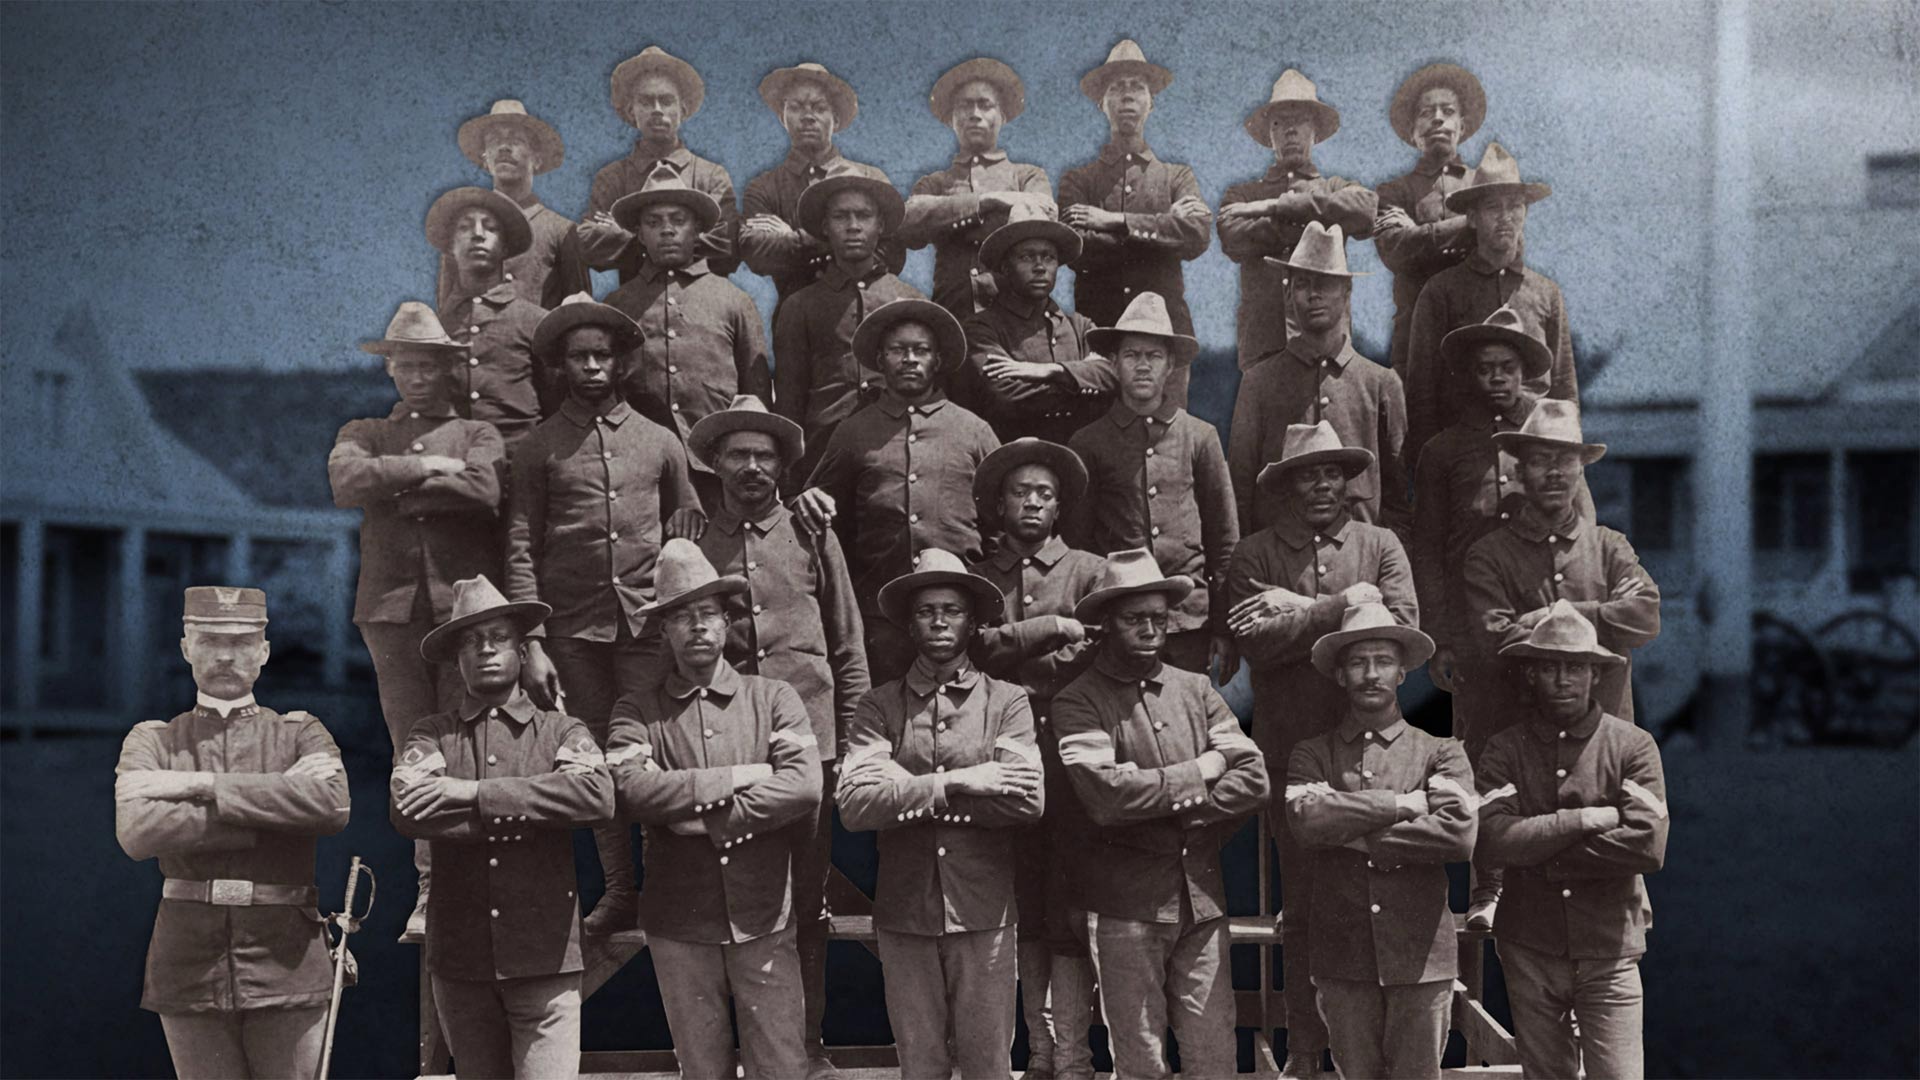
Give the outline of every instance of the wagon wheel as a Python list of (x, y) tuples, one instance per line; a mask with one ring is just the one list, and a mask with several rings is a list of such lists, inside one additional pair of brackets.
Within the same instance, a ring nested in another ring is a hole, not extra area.
[(1751, 696), (1754, 729), (1790, 742), (1805, 742), (1828, 724), (1832, 702), (1831, 682), (1827, 667), (1813, 640), (1792, 624), (1763, 611), (1753, 613), (1753, 663), (1751, 677)]
[(1815, 635), (1833, 675), (1832, 690), (1833, 707), (1828, 716), (1823, 741), (1861, 742), (1888, 747), (1903, 745), (1920, 727), (1920, 641), (1911, 631), (1881, 612), (1869, 610), (1840, 615), (1822, 626)]

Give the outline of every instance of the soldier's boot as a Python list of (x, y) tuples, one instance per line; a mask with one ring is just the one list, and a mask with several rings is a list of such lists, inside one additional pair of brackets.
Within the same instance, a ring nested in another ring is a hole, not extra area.
[(602, 868), (605, 892), (582, 924), (583, 931), (590, 936), (603, 936), (636, 928), (638, 916), (636, 873), (632, 855), (630, 828), (625, 825), (593, 828), (593, 837)]
[(417, 875), (417, 894), (416, 905), (408, 918), (400, 940), (403, 942), (425, 938), (430, 882), (430, 858), (431, 846), (428, 841), (416, 840), (414, 844), (414, 863)]
[(1494, 928), (1498, 904), (1503, 891), (1504, 868), (1490, 868), (1474, 865), (1471, 869), (1472, 879), (1467, 922), (1468, 929), (1478, 931), (1490, 931)]
[(1043, 940), (1020, 940), (1017, 944), (1017, 962), (1022, 1015), (1027, 1025), (1029, 1050), (1027, 1067), (1023, 1075), (1027, 1080), (1052, 1080), (1055, 1076), (1056, 1049), (1054, 1040), (1052, 1012), (1048, 1005), (1052, 963), (1052, 956)]
[(1094, 1075), (1089, 1033), (1095, 1021), (1094, 1010), (1095, 985), (1092, 965), (1088, 957), (1055, 954), (1051, 958), (1049, 982), (1054, 1044), (1054, 1076), (1059, 1080), (1091, 1080)]

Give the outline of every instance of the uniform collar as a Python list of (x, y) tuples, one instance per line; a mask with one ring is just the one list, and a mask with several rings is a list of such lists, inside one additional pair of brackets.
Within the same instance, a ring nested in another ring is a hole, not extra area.
[(1545, 523), (1531, 503), (1527, 503), (1509, 523), (1509, 528), (1524, 539), (1537, 543), (1558, 538), (1573, 540), (1585, 526), (1577, 512), (1569, 516), (1570, 520), (1564, 524)]
[(1531, 717), (1525, 722), (1525, 726), (1532, 736), (1541, 742), (1552, 743), (1563, 737), (1570, 739), (1583, 740), (1590, 738), (1597, 729), (1603, 716), (1603, 712), (1597, 702), (1590, 701), (1588, 708), (1584, 715), (1572, 725), (1562, 730), (1539, 716)]
[(1002, 571), (1009, 571), (1024, 560), (1029, 559), (1049, 569), (1059, 562), (1070, 549), (1066, 542), (1056, 533), (1048, 538), (1037, 552), (1030, 556), (1023, 556), (1002, 545), (989, 561)]
[(253, 694), (249, 693), (240, 698), (231, 700), (218, 698), (202, 692), (196, 692), (196, 711), (217, 715), (225, 719), (244, 718), (258, 713), (258, 707)]
[(1351, 335), (1344, 335), (1341, 340), (1339, 347), (1328, 353), (1316, 356), (1310, 356), (1305, 353), (1303, 340), (1298, 336), (1288, 343), (1286, 350), (1299, 362), (1310, 367), (1317, 366), (1322, 359), (1331, 359), (1335, 367), (1344, 370), (1358, 354), (1353, 350)]
[(885, 415), (898, 420), (910, 410), (915, 411), (924, 416), (930, 416), (939, 411), (948, 401), (943, 391), (936, 389), (932, 394), (918, 402), (911, 405), (890, 390), (885, 390), (875, 404)]
[(996, 294), (995, 303), (1022, 321), (1031, 321), (1041, 316), (1053, 317), (1060, 312), (1057, 304), (1050, 296), (1037, 303), (1008, 291), (1001, 291)]
[(1306, 547), (1317, 540), (1324, 539), (1338, 547), (1343, 546), (1353, 525), (1353, 521), (1348, 511), (1342, 510), (1331, 526), (1323, 531), (1315, 531), (1307, 525), (1302, 517), (1292, 512), (1284, 513), (1272, 527), (1277, 535), (1288, 547), (1298, 550)]
[(974, 687), (980, 678), (979, 673), (967, 659), (944, 681), (940, 681), (936, 667), (924, 657), (918, 655), (904, 677), (905, 686), (916, 696), (924, 698), (932, 694), (936, 689), (961, 691), (963, 695)]
[(663, 276), (673, 276), (687, 282), (709, 273), (710, 269), (705, 258), (698, 258), (684, 266), (670, 269), (648, 261), (642, 264), (641, 276), (650, 283), (657, 283)]
[(459, 303), (472, 302), (484, 302), (493, 307), (500, 308), (512, 302), (518, 296), (512, 278), (504, 276), (502, 280), (481, 293), (463, 298), (455, 303), (455, 308)]
[(1422, 176), (1435, 177), (1444, 174), (1459, 177), (1465, 176), (1466, 167), (1456, 152), (1455, 154), (1441, 164), (1432, 164), (1423, 154), (1417, 161), (1412, 173)]
[(716, 664), (714, 675), (710, 683), (704, 686), (694, 683), (684, 677), (675, 663), (663, 683), (666, 693), (678, 700), (685, 700), (698, 694), (702, 696), (716, 696), (730, 700), (740, 691), (743, 683), (737, 671), (723, 659)]
[[(1342, 741), (1351, 743), (1360, 738), (1370, 729), (1356, 716), (1349, 712), (1336, 728), (1336, 733)], [(1389, 726), (1374, 733), (1374, 739), (1390, 746), (1408, 727), (1404, 717), (1399, 715), (1396, 706), (1396, 718)]]
[(1490, 432), (1518, 429), (1531, 413), (1537, 400), (1535, 396), (1524, 391), (1518, 395), (1515, 406), (1496, 416), (1478, 397), (1469, 397), (1463, 406), (1462, 425), (1481, 431)]
[(1315, 179), (1321, 175), (1316, 166), (1310, 161), (1301, 167), (1291, 168), (1283, 166), (1276, 161), (1270, 166), (1264, 178), (1269, 181), (1288, 179)]
[(561, 404), (560, 413), (579, 428), (591, 428), (603, 414), (607, 425), (617, 428), (632, 414), (632, 408), (623, 400), (617, 400), (612, 408), (602, 414), (596, 413), (580, 403), (569, 394)]
[[(776, 501), (771, 510), (761, 517), (750, 522), (754, 530), (763, 535), (768, 534), (785, 522), (791, 515), (791, 511), (784, 505)], [(710, 520), (710, 524), (730, 536), (738, 533), (743, 526), (749, 524), (748, 519), (721, 509)]]
[[(1116, 401), (1109, 410), (1108, 419), (1117, 427), (1123, 430), (1130, 428), (1139, 417), (1124, 401)], [(1164, 425), (1170, 425), (1176, 413), (1180, 411), (1179, 406), (1164, 400), (1161, 407), (1149, 415), (1156, 421)]]
[(984, 166), (988, 166), (1006, 161), (1008, 156), (1004, 150), (997, 147), (993, 150), (983, 153), (975, 153), (964, 151), (957, 151), (952, 160), (952, 165), (957, 168), (965, 167), (977, 164)]
[(507, 702), (496, 708), (478, 700), (464, 692), (459, 714), (464, 721), (471, 723), (490, 711), (496, 715), (502, 713), (517, 724), (524, 725), (532, 719), (537, 711), (532, 701), (522, 688), (516, 686)]
[(665, 161), (677, 174), (693, 161), (693, 156), (682, 142), (677, 142), (675, 148), (665, 155), (658, 157), (651, 156), (646, 152), (644, 138), (635, 138), (633, 149), (629, 155), (630, 159), (645, 166), (652, 166)]
[(452, 419), (457, 415), (450, 404), (444, 403), (438, 411), (428, 412), (417, 412), (409, 407), (405, 402), (401, 401), (396, 403), (387, 418), (394, 421), (413, 419)]
[(1158, 160), (1150, 147), (1143, 145), (1142, 149), (1137, 155), (1121, 149), (1116, 143), (1109, 142), (1101, 149), (1100, 156), (1102, 161), (1110, 163), (1117, 163), (1136, 160), (1144, 164), (1152, 163)]
[(820, 280), (826, 282), (828, 287), (838, 291), (847, 289), (857, 281), (871, 284), (889, 273), (884, 261), (876, 260), (873, 266), (866, 274), (856, 277), (850, 273), (837, 260), (830, 262), (820, 276)]
[(1492, 276), (1504, 270), (1519, 274), (1524, 274), (1524, 239), (1519, 249), (1511, 261), (1503, 266), (1496, 266), (1486, 259), (1477, 247), (1470, 253), (1465, 261), (1465, 265), (1475, 272), (1484, 276)]
[(1117, 682), (1142, 685), (1151, 683), (1156, 689), (1164, 685), (1165, 663), (1157, 659), (1152, 669), (1145, 675), (1137, 674), (1126, 669), (1114, 658), (1108, 648), (1100, 648), (1097, 653), (1092, 664), (1092, 668), (1108, 678)]
[(796, 149), (791, 149), (782, 163), (781, 168), (791, 173), (804, 177), (812, 168), (831, 173), (844, 159), (836, 146), (831, 146), (825, 157), (816, 162), (810, 160)]

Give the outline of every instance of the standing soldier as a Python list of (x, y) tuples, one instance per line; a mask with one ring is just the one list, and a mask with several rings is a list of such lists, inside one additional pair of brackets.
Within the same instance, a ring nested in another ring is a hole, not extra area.
[[(513, 463), (506, 552), (507, 595), (518, 602), (543, 601), (554, 613), (528, 634), (524, 671), (529, 690), (557, 705), (562, 689), (570, 700), (569, 712), (581, 718), (603, 746), (613, 703), (658, 679), (661, 644), (657, 629), (646, 625), (640, 608), (652, 599), (655, 563), (668, 521), (698, 522), (700, 513), (684, 450), (674, 435), (635, 412), (618, 394), (621, 361), (637, 338), (637, 327), (622, 313), (583, 294), (572, 297), (539, 323), (541, 353), (556, 356), (569, 392), (564, 404), (522, 444)], [(607, 890), (584, 924), (594, 936), (631, 928), (638, 913), (630, 828), (605, 825), (594, 832)]]
[(1508, 980), (1516, 1040), (1524, 1076), (1533, 1078), (1585, 1076), (1598, 1080), (1627, 1080), (1644, 1076), (1643, 991), (1639, 967), (1652, 917), (1643, 875), (1662, 869), (1670, 828), (1661, 754), (1652, 735), (1609, 713), (1593, 696), (1597, 673), (1622, 666), (1575, 604), (1562, 599), (1526, 635), (1500, 652), (1502, 657), (1521, 666), (1534, 697), (1523, 721), (1491, 738), (1478, 774), (1482, 844), (1478, 857), (1508, 870), (1497, 952)]
[(432, 842), (440, 887), (431, 895), (426, 952), (436, 1010), (460, 1077), (573, 1078), (579, 1068), (582, 953), (570, 830), (612, 817), (615, 791), (600, 750), (584, 724), (562, 712), (539, 709), (519, 685), (527, 633), (551, 613), (543, 602), (508, 602), (485, 576), (458, 582), (451, 617), (420, 643), (423, 656), (435, 663), (457, 663), (466, 688), (458, 708), (421, 718), (414, 727), (391, 782), (391, 819), (403, 835)]
[(1435, 273), (1459, 264), (1475, 246), (1470, 220), (1445, 206), (1446, 197), (1466, 184), (1467, 170), (1459, 156), (1459, 146), (1479, 129), (1485, 116), (1487, 98), (1477, 78), (1465, 69), (1449, 63), (1436, 63), (1419, 69), (1398, 87), (1390, 107), (1390, 122), (1400, 138), (1421, 152), (1412, 172), (1378, 187), (1378, 216), (1374, 224), (1374, 242), (1380, 259), (1392, 273), (1395, 308), (1390, 355), (1392, 369), (1406, 372), (1414, 309), (1422, 288)]
[[(1193, 323), (1185, 298), (1182, 262), (1200, 258), (1210, 243), (1211, 216), (1191, 167), (1159, 161), (1145, 141), (1144, 129), (1156, 98), (1174, 79), (1169, 69), (1147, 62), (1138, 44), (1125, 38), (1111, 50), (1106, 62), (1084, 75), (1080, 90), (1098, 105), (1109, 123), (1110, 137), (1096, 160), (1065, 173), (1060, 188), (1061, 219), (1082, 233), (1087, 247), (1076, 269), (1074, 300), (1076, 310), (1101, 326), (1112, 326), (1140, 296), (1150, 291), (1162, 297), (1177, 334), (1193, 335)], [(1171, 378), (1167, 398), (1176, 405), (1185, 406), (1189, 373), (1183, 365)]]
[(722, 656), (728, 633), (727, 598), (748, 592), (748, 579), (719, 575), (690, 540), (675, 538), (662, 548), (656, 601), (643, 609), (661, 623), (673, 667), (662, 682), (618, 703), (607, 756), (617, 784), (620, 817), (646, 825), (653, 853), (640, 912), (681, 1072), (686, 1077), (732, 1077), (736, 1067), (729, 998), (738, 1019), (746, 1077), (789, 1080), (805, 1073), (801, 1028), (803, 1004), (790, 889), (790, 853), (811, 830), (821, 793), (815, 734), (799, 695), (784, 682), (736, 671)]
[(935, 117), (954, 131), (958, 147), (949, 168), (916, 180), (907, 202), (899, 240), (915, 250), (933, 244), (935, 251), (933, 298), (963, 322), (992, 302), (996, 290), (991, 264), (975, 259), (984, 240), (1007, 220), (1015, 206), (1051, 219), (1057, 212), (1048, 175), (1040, 166), (1012, 162), (998, 144), (1000, 130), (1024, 110), (1024, 86), (1016, 73), (1003, 62), (984, 57), (966, 61), (942, 75), (931, 92), (930, 104)]
[[(604, 300), (630, 317), (639, 325), (638, 348), (627, 358), (623, 396), (644, 414), (685, 441), (692, 426), (703, 417), (726, 406), (737, 394), (770, 395), (771, 382), (761, 316), (751, 298), (723, 275), (715, 272), (700, 251), (700, 236), (720, 219), (721, 209), (711, 196), (665, 175), (613, 205), (613, 218), (636, 237), (647, 257), (629, 281)], [(695, 459), (692, 479), (704, 505), (718, 505), (721, 492), (711, 470)]]
[[(403, 301), (381, 339), (362, 343), (362, 350), (382, 357), (401, 400), (387, 417), (355, 420), (341, 428), (327, 464), (335, 505), (363, 509), (360, 568), (353, 615), (374, 665), (381, 705), (396, 763), (415, 720), (456, 706), (460, 683), (452, 666), (427, 663), (419, 652), (420, 641), (450, 614), (454, 581), (499, 571), (499, 515), (503, 443), (491, 423), (457, 418), (450, 400), (453, 366), (464, 359), (465, 351), (448, 337), (427, 304)], [(428, 844), (416, 842), (417, 898), (405, 932), (423, 933), (429, 887)]]
[(1348, 272), (1340, 226), (1325, 228), (1309, 222), (1295, 250), (1285, 261), (1269, 260), (1288, 268), (1292, 280), (1285, 293), (1292, 312), (1292, 338), (1270, 363), (1261, 363), (1242, 378), (1233, 413), (1229, 458), (1243, 535), (1270, 524), (1277, 508), (1255, 482), (1258, 472), (1278, 457), (1291, 425), (1329, 422), (1345, 446), (1367, 449), (1374, 463), (1347, 488), (1353, 512), (1360, 520), (1404, 531), (1409, 512), (1406, 502), (1407, 470), (1401, 453), (1407, 427), (1404, 394), (1399, 375), (1354, 350), (1348, 327), (1352, 278), (1363, 275)]
[(1095, 327), (1085, 316), (1062, 310), (1051, 296), (1060, 268), (1073, 262), (1083, 249), (1079, 233), (1035, 210), (1016, 206), (1005, 225), (994, 231), (980, 247), (979, 260), (996, 282), (995, 295), (987, 306), (963, 320), (968, 350), (967, 362), (952, 381), (955, 397), (989, 422), (1003, 441), (1072, 432), (1097, 418), (1109, 407), (1115, 380), (1111, 364), (1090, 351), (1089, 338)]
[(803, 455), (803, 434), (794, 422), (768, 412), (757, 397), (739, 397), (726, 409), (706, 415), (690, 432), (687, 446), (694, 460), (712, 469), (723, 492), (699, 541), (702, 554), (722, 573), (742, 576), (752, 591), (750, 612), (732, 622), (726, 655), (744, 672), (784, 681), (795, 689), (807, 711), (820, 763), (821, 801), (812, 826), (792, 831), (793, 912), (805, 1005), (805, 1036), (808, 1076), (816, 1079), (834, 1072), (821, 1039), (827, 1001), (825, 979), (829, 923), (824, 891), (831, 868), (834, 784), (839, 756), (855, 708), (870, 688), (862, 619), (842, 546), (833, 530), (812, 534), (801, 529), (778, 497), (778, 482)]
[[(561, 296), (588, 287), (584, 277), (576, 284), (554, 279), (552, 291), (546, 287), (573, 223), (542, 204), (532, 187), (533, 176), (557, 170), (564, 158), (564, 143), (554, 127), (528, 114), (520, 100), (506, 99), (495, 101), (488, 113), (462, 123), (457, 136), (460, 151), (472, 162), (491, 176), (495, 192), (513, 201), (522, 211), (531, 229), (531, 247), (505, 261), (505, 277), (513, 282), (518, 296), (544, 309), (555, 306)], [(442, 254), (436, 303), (445, 304), (452, 298), (458, 276), (449, 255)]]
[(917, 567), (922, 553), (931, 547), (976, 560), (982, 551), (972, 490), (976, 467), (998, 444), (986, 422), (947, 398), (941, 386), (947, 373), (964, 361), (964, 340), (959, 325), (945, 309), (925, 299), (902, 299), (873, 310), (856, 331), (851, 348), (858, 363), (879, 370), (887, 390), (837, 428), (793, 506), (805, 530), (819, 532), (838, 516), (862, 610), (869, 670), (875, 684), (899, 678), (914, 660), (911, 644), (883, 621), (877, 592), (887, 582)]
[[(1283, 349), (1299, 330), (1297, 315), (1287, 298), (1292, 257), (1309, 222), (1340, 228), (1346, 236), (1362, 240), (1372, 233), (1377, 200), (1373, 192), (1344, 178), (1321, 175), (1313, 160), (1313, 146), (1331, 137), (1339, 127), (1339, 112), (1318, 99), (1316, 86), (1298, 71), (1289, 67), (1274, 84), (1270, 100), (1255, 110), (1245, 122), (1245, 130), (1257, 142), (1271, 149), (1276, 160), (1261, 179), (1231, 186), (1223, 196), (1218, 222), (1222, 251), (1241, 267), (1237, 321), (1237, 361), (1243, 372)], [(1347, 313), (1341, 310), (1339, 332), (1348, 333)]]
[(1097, 555), (1069, 547), (1054, 531), (1065, 509), (1085, 497), (1088, 474), (1076, 455), (1064, 445), (1023, 437), (990, 453), (977, 470), (973, 493), (989, 525), (999, 527), (994, 552), (972, 568), (996, 585), (1004, 596), (1003, 622), (977, 630), (974, 654), (983, 672), (1020, 685), (1027, 691), (1044, 769), (1045, 818), (1016, 837), (1015, 893), (1020, 916), (1018, 950), (1022, 1010), (1028, 1027), (1029, 1057), (1025, 1077), (1091, 1078), (1091, 1061), (1087, 1033), (1092, 1006), (1092, 984), (1083, 914), (1069, 892), (1089, 827), (1076, 796), (1070, 790), (1050, 720), (1053, 699), (1091, 660), (1087, 628), (1073, 616), (1075, 605), (1098, 586), (1106, 561)]
[[(1467, 860), (1473, 850), (1478, 823), (1473, 775), (1458, 740), (1435, 737), (1405, 722), (1395, 693), (1407, 674), (1432, 656), (1433, 642), (1378, 603), (1347, 608), (1339, 630), (1324, 635), (1312, 646), (1312, 664), (1344, 690), (1345, 711), (1336, 728), (1303, 742), (1290, 756), (1284, 799), (1287, 822), (1315, 861), (1310, 968), (1342, 1079), (1439, 1080), (1458, 955), (1445, 863)], [(1319, 1074), (1317, 1053), (1308, 1070), (1284, 1076)]]
[(331, 983), (328, 941), (317, 910), (318, 890), (313, 886), (316, 837), (340, 832), (348, 823), (348, 783), (337, 746), (317, 718), (300, 711), (281, 714), (257, 705), (251, 691), (268, 657), (266, 599), (259, 589), (196, 586), (185, 590), (183, 650), (198, 689), (196, 707), (167, 721), (141, 721), (126, 736), (115, 771), (115, 832), (124, 851), (137, 861), (158, 857), (165, 879), (149, 949), (140, 1006), (159, 1014), (176, 1073), (182, 1077), (310, 1078), (318, 1076)]
[(1516, 160), (1499, 144), (1492, 143), (1465, 185), (1445, 196), (1445, 208), (1466, 215), (1473, 233), (1474, 250), (1463, 263), (1435, 273), (1422, 290), (1415, 307), (1404, 377), (1409, 412), (1406, 454), (1415, 461), (1426, 441), (1455, 421), (1460, 399), (1444, 381), (1440, 347), (1445, 336), (1458, 327), (1480, 323), (1500, 307), (1511, 307), (1529, 331), (1550, 346), (1554, 359), (1547, 376), (1526, 382), (1526, 389), (1535, 395), (1576, 402), (1578, 394), (1567, 310), (1558, 284), (1524, 265), (1524, 227), (1529, 205), (1550, 195), (1548, 184), (1522, 182)]
[(518, 205), (502, 194), (477, 187), (461, 187), (443, 194), (429, 209), (425, 229), (430, 242), (449, 257), (454, 274), (452, 286), (437, 313), (442, 325), (467, 352), (465, 366), (455, 380), (454, 405), (461, 417), (493, 423), (510, 447), (529, 431), (547, 411), (557, 406), (560, 392), (537, 363), (532, 338), (546, 310), (521, 296), (505, 275), (505, 261), (529, 249), (533, 233)]
[(1189, 579), (1193, 587), (1183, 593), (1165, 640), (1170, 664), (1203, 674), (1218, 664), (1220, 682), (1229, 681), (1238, 665), (1225, 620), (1225, 605), (1210, 605), (1211, 597), (1224, 586), (1227, 568), (1239, 536), (1235, 499), (1217, 429), (1180, 408), (1169, 391), (1171, 371), (1189, 366), (1198, 348), (1196, 339), (1175, 329), (1161, 296), (1148, 292), (1133, 301), (1115, 327), (1092, 330), (1090, 344), (1112, 360), (1118, 380), (1117, 401), (1106, 415), (1076, 432), (1068, 443), (1089, 469), (1090, 495), (1076, 512), (1068, 534), (1074, 545), (1100, 554), (1139, 547), (1151, 550), (1164, 573)]
[[(835, 173), (849, 172), (892, 186), (885, 173), (878, 168), (843, 158), (833, 141), (857, 116), (857, 98), (851, 86), (819, 64), (808, 62), (770, 72), (759, 84), (760, 98), (779, 118), (790, 139), (790, 151), (782, 164), (750, 180), (743, 198), (745, 217), (738, 234), (739, 251), (751, 271), (771, 278), (781, 301), (825, 272), (831, 259), (827, 241), (821, 234), (808, 228), (799, 213), (801, 197), (809, 187)], [(896, 274), (904, 267), (904, 247), (889, 237), (876, 244), (875, 256), (888, 272)]]
[(917, 655), (905, 677), (874, 688), (855, 712), (839, 797), (848, 828), (880, 831), (874, 922), (885, 976), (886, 1004), (899, 1048), (901, 1075), (912, 1080), (947, 1080), (957, 1070), (964, 1080), (1006, 1078), (1013, 1034), (1017, 975), (1014, 837), (1009, 827), (1038, 821), (1043, 811), (1042, 771), (1027, 699), (1020, 687), (978, 673), (967, 656), (976, 626), (999, 617), (1003, 601), (998, 587), (973, 573), (949, 551), (926, 551), (917, 568), (885, 584), (878, 603), (888, 622), (908, 636)]
[(1103, 631), (1092, 666), (1055, 697), (1053, 722), (1067, 774), (1095, 827), (1082, 869), (1080, 904), (1088, 911), (1092, 955), (1119, 1077), (1168, 1077), (1165, 1032), (1170, 1022), (1179, 1044), (1183, 1076), (1220, 1077), (1236, 1073), (1235, 1008), (1229, 957), (1229, 930), (1219, 850), (1249, 816), (1265, 808), (1270, 790), (1261, 754), (1206, 677), (1167, 666), (1160, 660), (1174, 607), (1195, 587), (1185, 576), (1164, 577), (1150, 551), (1135, 549), (1112, 555), (1099, 588), (1075, 605), (1075, 618)]

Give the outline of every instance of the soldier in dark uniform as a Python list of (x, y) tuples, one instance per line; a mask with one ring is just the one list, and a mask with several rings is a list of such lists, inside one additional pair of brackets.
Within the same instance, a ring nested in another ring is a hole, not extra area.
[(115, 770), (116, 833), (122, 848), (136, 860), (158, 857), (165, 877), (147, 961), (141, 1006), (160, 1014), (176, 1073), (181, 1077), (314, 1078), (319, 1068), (332, 973), (314, 879), (315, 837), (338, 833), (349, 821), (348, 784), (337, 747), (319, 720), (306, 712), (279, 713), (256, 704), (251, 690), (269, 654), (265, 593), (251, 588), (195, 587), (186, 590), (182, 647), (198, 688), (196, 707), (167, 721), (142, 721), (127, 735)]
[(612, 818), (615, 790), (599, 747), (584, 723), (562, 713), (537, 708), (519, 684), (525, 633), (551, 614), (544, 602), (510, 603), (484, 576), (457, 582), (451, 618), (422, 640), (421, 653), (432, 662), (457, 662), (466, 687), (458, 708), (424, 717), (414, 726), (391, 782), (391, 819), (403, 835), (431, 841), (439, 887), (430, 898), (426, 949), (434, 1002), (460, 1077), (554, 1078), (577, 1075), (582, 961), (571, 830)]
[(429, 209), (425, 231), (430, 242), (449, 257), (454, 273), (453, 284), (437, 313), (442, 324), (468, 352), (456, 381), (454, 403), (460, 417), (492, 422), (510, 445), (529, 432), (543, 415), (557, 408), (565, 387), (545, 377), (534, 355), (533, 334), (546, 310), (521, 296), (506, 275), (505, 262), (528, 250), (533, 232), (521, 208), (502, 194), (477, 187), (461, 187), (440, 196)]
[[(521, 298), (544, 308), (556, 306), (560, 297), (589, 286), (584, 272), (576, 272), (574, 282), (551, 276), (572, 223), (568, 218), (542, 204), (532, 187), (533, 176), (557, 170), (564, 159), (564, 145), (558, 132), (548, 123), (528, 114), (520, 100), (504, 99), (494, 102), (489, 112), (461, 124), (457, 138), (462, 154), (492, 177), (494, 191), (516, 203), (526, 216), (532, 235), (531, 247), (505, 262), (505, 275)], [(436, 304), (445, 304), (452, 296), (459, 276), (449, 255), (441, 256)]]

